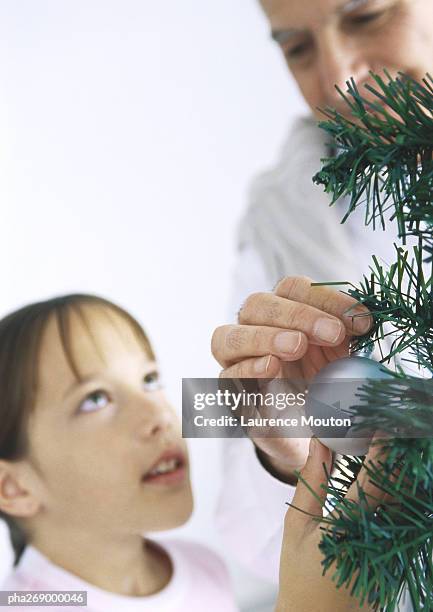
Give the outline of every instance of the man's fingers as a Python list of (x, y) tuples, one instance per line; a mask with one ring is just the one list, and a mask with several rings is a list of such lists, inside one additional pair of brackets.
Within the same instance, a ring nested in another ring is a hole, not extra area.
[(349, 356), (350, 352), (350, 345), (351, 341), (349, 337), (345, 337), (347, 338), (339, 345), (335, 347), (322, 347), (322, 349), (329, 362), (333, 362), (337, 359), (340, 359)]
[(305, 465), (301, 473), (302, 478), (305, 482), (300, 479), (297, 485), (295, 494), (292, 503), (293, 507), (287, 512), (285, 524), (286, 528), (295, 529), (304, 530), (308, 525), (315, 526), (317, 525), (312, 517), (322, 517), (322, 511), (326, 498), (327, 475), (324, 466), (325, 464), (328, 475), (331, 471), (332, 459), (332, 454), (330, 450), (322, 444), (316, 438), (312, 438), (310, 442), (309, 456)]
[(296, 302), (309, 305), (336, 317), (344, 321), (347, 331), (351, 335), (361, 335), (366, 333), (372, 325), (373, 320), (367, 308), (361, 305), (354, 299), (328, 286), (311, 286), (313, 281), (307, 277), (285, 277), (279, 282), (274, 291), (277, 296)]
[(212, 339), (212, 352), (217, 361), (225, 368), (241, 360), (252, 357), (261, 357), (274, 355), (284, 361), (292, 361), (301, 359), (307, 350), (308, 346), (308, 340), (303, 332), (271, 327), (248, 325), (226, 325), (217, 328), (214, 332)]
[(281, 365), (280, 360), (276, 357), (271, 355), (267, 355), (262, 357), (246, 359), (223, 370), (220, 374), (220, 378), (244, 379), (247, 378), (276, 378), (279, 372)]
[(341, 320), (322, 311), (310, 305), (289, 300), (270, 293), (257, 293), (250, 296), (246, 301), (239, 313), (239, 323), (247, 325), (254, 325), (283, 328), (301, 331), (306, 335), (310, 343), (322, 345), (338, 345), (343, 341), (346, 335), (346, 328)]
[(214, 356), (224, 369), (244, 359), (274, 355), (284, 362), (298, 361), (306, 354), (309, 344), (324, 347), (337, 347), (345, 342), (348, 336), (366, 333), (372, 322), (372, 318), (365, 307), (361, 306), (353, 299), (327, 287), (311, 287), (311, 280), (304, 277), (287, 277), (278, 284), (274, 293), (257, 293), (249, 296), (239, 313), (239, 325), (229, 325), (218, 327), (213, 334), (212, 343), (212, 351)]

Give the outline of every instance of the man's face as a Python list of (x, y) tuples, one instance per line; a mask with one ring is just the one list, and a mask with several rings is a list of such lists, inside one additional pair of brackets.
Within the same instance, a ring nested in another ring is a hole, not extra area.
[(385, 68), (393, 78), (400, 71), (419, 80), (432, 71), (433, 57), (433, 0), (260, 0), (270, 21), (273, 36), (281, 47), (289, 67), (306, 101), (317, 117), (324, 118), (317, 109), (330, 106), (347, 115), (347, 108), (336, 90), (335, 85), (346, 91), (346, 81), (353, 77), (359, 86), (372, 81), (369, 71), (382, 75)]

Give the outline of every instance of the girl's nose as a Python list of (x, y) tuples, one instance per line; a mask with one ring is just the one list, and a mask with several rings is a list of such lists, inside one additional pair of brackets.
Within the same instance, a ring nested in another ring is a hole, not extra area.
[(158, 393), (159, 398), (155, 397), (146, 401), (139, 416), (139, 421), (136, 426), (136, 433), (143, 439), (147, 439), (161, 435), (165, 433), (169, 430), (174, 427), (176, 421), (176, 417), (172, 408), (162, 393)]

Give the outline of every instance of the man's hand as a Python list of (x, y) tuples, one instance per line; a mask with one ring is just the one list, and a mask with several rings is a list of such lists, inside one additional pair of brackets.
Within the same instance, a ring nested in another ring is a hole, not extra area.
[[(357, 303), (354, 299), (326, 286), (311, 287), (311, 279), (304, 277), (287, 277), (279, 282), (273, 293), (255, 293), (248, 298), (239, 313), (239, 324), (222, 326), (215, 330), (212, 340), (212, 353), (223, 368), (220, 377), (265, 379), (282, 378), (300, 381), (305, 385), (323, 367), (336, 359), (347, 356), (351, 336), (365, 334), (372, 325), (372, 318), (367, 309)], [(259, 450), (259, 457), (267, 469), (279, 478), (288, 482), (293, 482), (293, 472), (304, 467), (308, 452), (308, 440), (297, 438), (270, 438), (252, 438)]]

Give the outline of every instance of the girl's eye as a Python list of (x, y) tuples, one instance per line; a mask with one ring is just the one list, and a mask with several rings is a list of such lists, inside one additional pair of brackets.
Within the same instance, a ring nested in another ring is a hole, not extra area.
[(162, 385), (161, 382), (159, 374), (157, 371), (153, 371), (146, 374), (143, 379), (143, 385), (146, 391), (152, 391), (160, 389)]
[(104, 408), (110, 404), (110, 399), (108, 395), (105, 391), (100, 390), (90, 393), (79, 406), (79, 412), (86, 412), (84, 413), (93, 412)]

